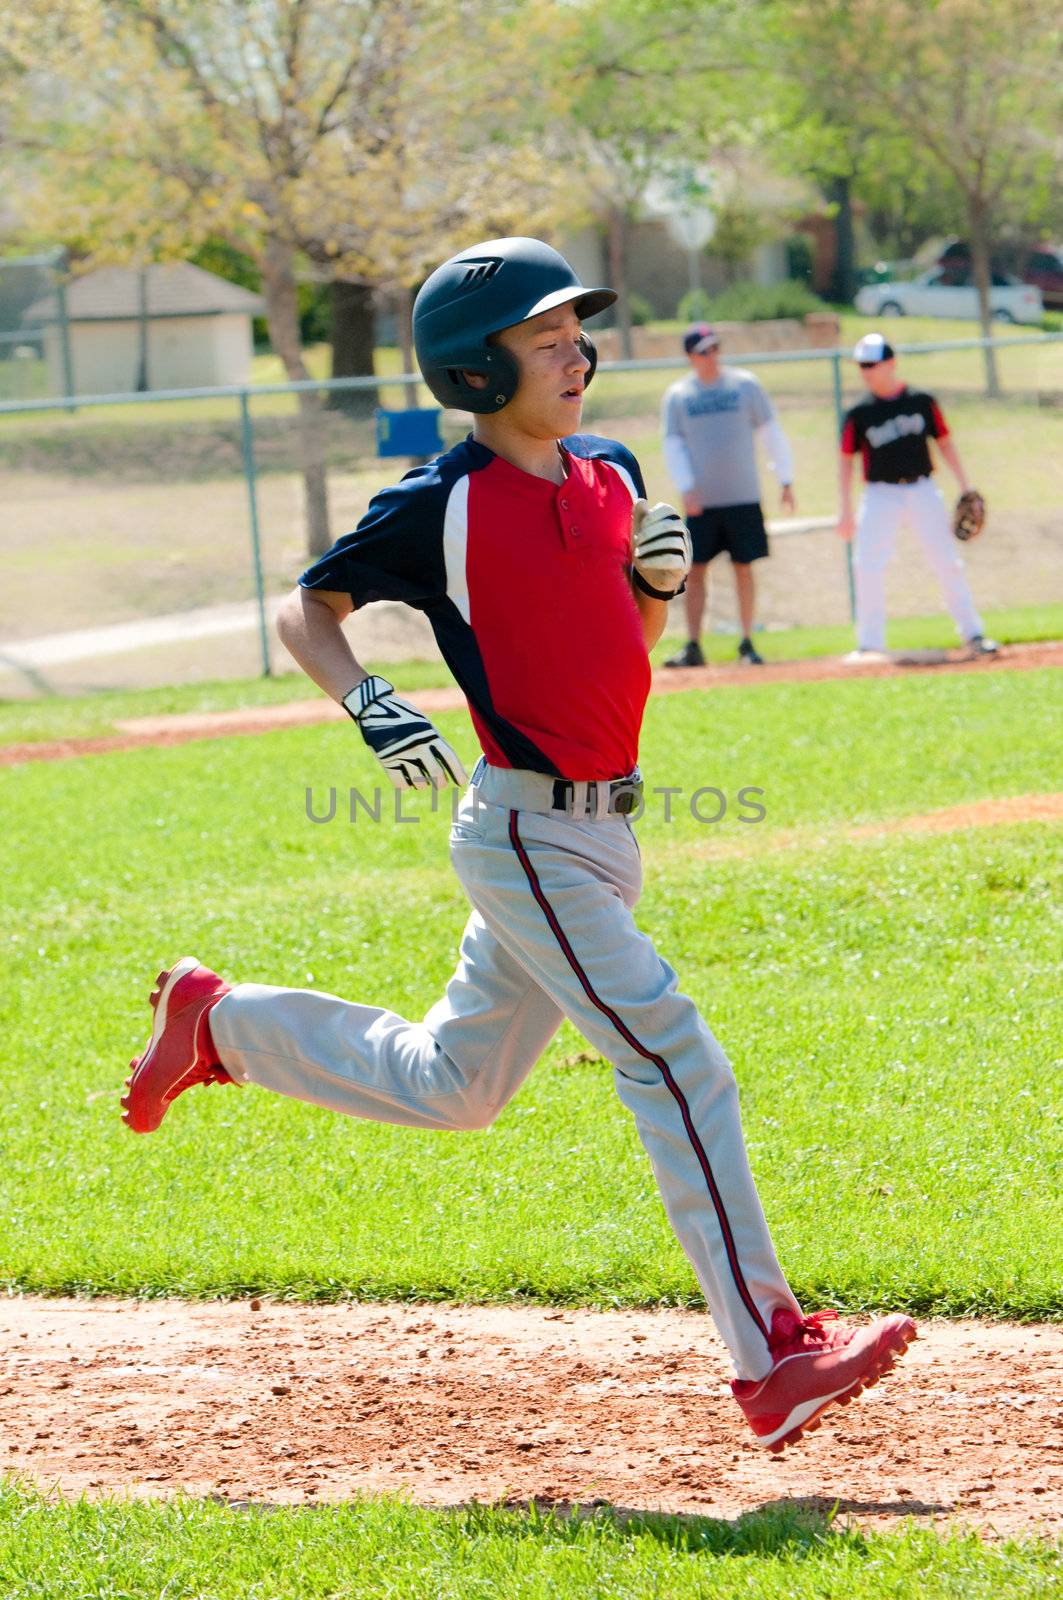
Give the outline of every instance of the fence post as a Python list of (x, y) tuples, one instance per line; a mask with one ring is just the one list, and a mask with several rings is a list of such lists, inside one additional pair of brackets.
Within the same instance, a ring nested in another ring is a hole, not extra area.
[(266, 677), (271, 676), (271, 668), (261, 555), (256, 483), (256, 469), (253, 436), (247, 389), (242, 389), (239, 396), (241, 419), (241, 439), (244, 470), (248, 493), (249, 513), (254, 573), (258, 611), (262, 674)]
[[(60, 349), (65, 391), (67, 396), (74, 396), (74, 378), (70, 334), (69, 313), (65, 276), (65, 261), (60, 261), (55, 268), (56, 275), (55, 279)], [(76, 405), (70, 404), (65, 408), (71, 413), (76, 412)]]
[[(833, 394), (836, 420), (836, 441), (840, 441), (844, 415), (841, 364), (841, 353), (836, 349), (832, 355)], [(852, 558), (852, 541), (847, 539), (844, 543), (847, 581), (850, 611), (850, 620), (855, 623), (856, 614), (855, 591)]]

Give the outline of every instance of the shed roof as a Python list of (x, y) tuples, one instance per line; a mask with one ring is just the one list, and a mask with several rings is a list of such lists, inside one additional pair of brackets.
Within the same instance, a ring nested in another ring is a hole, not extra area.
[[(146, 304), (149, 317), (203, 315), (234, 311), (257, 316), (264, 312), (264, 300), (259, 296), (189, 262), (153, 263), (146, 268)], [(66, 295), (69, 321), (131, 319), (140, 316), (140, 268), (107, 266), (70, 281)], [(58, 310), (55, 296), (47, 296), (33, 303), (25, 313), (25, 321), (54, 320)]]

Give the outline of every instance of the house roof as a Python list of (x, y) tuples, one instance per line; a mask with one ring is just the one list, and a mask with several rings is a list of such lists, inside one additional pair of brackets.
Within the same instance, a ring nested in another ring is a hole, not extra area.
[[(259, 316), (265, 310), (262, 297), (188, 262), (150, 264), (146, 269), (146, 304), (149, 317), (191, 316), (236, 312)], [(129, 267), (105, 267), (71, 280), (65, 291), (69, 321), (137, 319), (140, 314), (140, 269)], [(56, 298), (52, 294), (33, 303), (25, 313), (25, 321), (55, 320), (58, 313)]]

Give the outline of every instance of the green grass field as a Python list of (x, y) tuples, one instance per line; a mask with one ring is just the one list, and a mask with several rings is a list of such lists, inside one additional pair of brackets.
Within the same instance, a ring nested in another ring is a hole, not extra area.
[[(0, 1003), (11, 1092), (0, 1109), (5, 1226), (0, 1273), (12, 1288), (210, 1295), (256, 1289), (303, 1296), (528, 1296), (574, 1302), (663, 1303), (696, 1299), (694, 1281), (667, 1228), (643, 1157), (602, 1064), (578, 1060), (579, 1037), (567, 1027), (526, 1089), (490, 1132), (442, 1137), (337, 1119), (251, 1090), (190, 1097), (156, 1139), (132, 1141), (117, 1122), (115, 1093), (145, 1026), (145, 992), (158, 964), (191, 948), (233, 977), (317, 986), (423, 1015), (449, 975), (466, 907), (446, 860), (442, 814), (405, 828), (365, 822), (308, 823), (304, 792), (376, 785), (370, 756), (342, 725), (12, 769), (3, 778), (10, 873), (3, 889), (9, 980)], [(670, 824), (654, 800), (640, 829), (649, 867), (641, 920), (671, 957), (737, 1063), (757, 1174), (794, 1286), (805, 1299), (1032, 1317), (1060, 1314), (1059, 1189), (1048, 1159), (1052, 1121), (1052, 858), (1043, 824), (948, 835), (846, 838), (847, 826), (976, 799), (1059, 787), (1047, 764), (1059, 702), (1053, 672), (761, 687), (651, 701), (643, 751), (650, 784), (722, 789), (731, 810), (718, 826), (695, 822), (681, 800)], [(736, 820), (737, 791), (761, 787), (768, 817), (756, 827)], [(463, 714), (440, 720), (467, 756), (473, 743)], [(219, 1230), (217, 1216), (254, 1218)]]
[[(313, 698), (317, 692), (302, 673), (289, 673), (267, 678), (234, 679), (127, 691), (97, 691), (73, 699), (57, 696), (31, 700), (0, 699), (0, 744), (96, 737), (119, 733), (122, 720), (185, 713), (205, 713), (278, 704)], [(781, 629), (757, 635), (758, 648), (770, 663), (842, 655), (852, 648), (851, 626)], [(990, 635), (1005, 644), (1051, 640), (1063, 638), (1063, 604), (1048, 604), (986, 611), (985, 623)], [(954, 631), (945, 616), (892, 619), (889, 625), (889, 644), (893, 649), (944, 648), (955, 646)], [(367, 670), (393, 677), (404, 693), (453, 683), (442, 661), (366, 662)], [(708, 661), (733, 664), (735, 653), (734, 636), (707, 634), (702, 641)], [(654, 648), (651, 659), (657, 666), (684, 641), (669, 633)]]
[(917, 1528), (886, 1537), (832, 1525), (830, 1519), (783, 1508), (753, 1514), (733, 1523), (645, 1514), (621, 1519), (606, 1509), (585, 1517), (475, 1507), (431, 1512), (388, 1500), (331, 1508), (234, 1512), (223, 1506), (184, 1500), (173, 1504), (52, 1504), (13, 1485), (0, 1492), (0, 1575), (6, 1600), (340, 1600), (719, 1600), (908, 1600), (1041, 1600), (1058, 1593), (1060, 1561), (1051, 1547), (1028, 1540), (987, 1547), (971, 1536), (938, 1537)]
[[(305, 789), (372, 792), (378, 771), (344, 723), (263, 736), (25, 766), (0, 773), (7, 871), (0, 894), (3, 1064), (0, 1283), (15, 1291), (217, 1296), (260, 1290), (294, 1298), (525, 1298), (570, 1304), (698, 1304), (696, 1285), (667, 1228), (646, 1163), (605, 1068), (567, 1025), (500, 1122), (483, 1133), (436, 1135), (346, 1120), (251, 1089), (189, 1094), (151, 1139), (132, 1139), (116, 1115), (125, 1063), (146, 1034), (146, 993), (159, 964), (191, 948), (232, 977), (313, 985), (422, 1015), (449, 974), (466, 908), (445, 859), (445, 819), (416, 802), (417, 826), (307, 822)], [(727, 1044), (740, 1080), (751, 1156), (784, 1264), (805, 1302), (1037, 1319), (1063, 1316), (1058, 1051), (1058, 829), (1039, 822), (930, 835), (893, 831), (852, 838), (849, 829), (988, 798), (1059, 790), (1058, 673), (1043, 671), (727, 688), (651, 700), (642, 749), (649, 784), (682, 788), (669, 823), (658, 795), (639, 826), (648, 884), (639, 914)], [(909, 1528), (874, 1536), (783, 1504), (730, 1523), (674, 1517), (559, 1516), (498, 1508), (427, 1511), (394, 1500), (240, 1513), (212, 1504), (65, 1503), (11, 1483), (0, 1497), (0, 1593), (15, 1600), (326, 1600), (359, 1597), (761, 1597), (765, 1600), (1042, 1597), (1059, 1592), (1059, 1552), (1037, 1540), (993, 1545)], [(711, 784), (733, 802), (718, 825), (693, 820), (689, 791)], [(764, 822), (739, 822), (733, 801), (742, 786), (763, 788)], [(455, 712), (439, 720), (465, 756), (473, 752), (468, 720)], [(132, 695), (105, 707), (110, 717), (150, 708)]]

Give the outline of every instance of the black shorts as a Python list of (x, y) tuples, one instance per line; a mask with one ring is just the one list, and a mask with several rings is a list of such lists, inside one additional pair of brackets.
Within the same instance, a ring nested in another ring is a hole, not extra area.
[(768, 539), (760, 503), (753, 503), (706, 509), (698, 515), (686, 518), (692, 540), (694, 564), (709, 563), (721, 552), (727, 552), (735, 564), (746, 564), (769, 556)]

